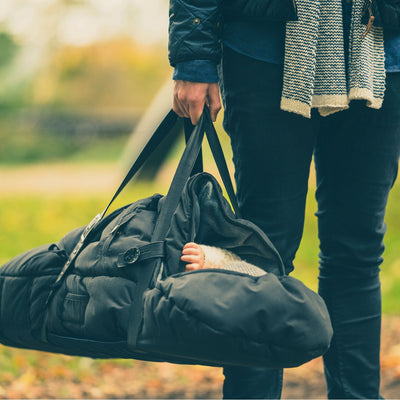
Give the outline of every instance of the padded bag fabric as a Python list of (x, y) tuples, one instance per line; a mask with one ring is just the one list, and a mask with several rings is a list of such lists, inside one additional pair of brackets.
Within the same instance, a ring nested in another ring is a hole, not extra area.
[[(239, 218), (232, 187), (213, 125), (206, 110), (190, 137), (167, 196), (156, 194), (121, 208), (105, 216), (108, 207), (89, 225), (70, 232), (56, 244), (41, 246), (14, 258), (0, 269), (0, 341), (6, 345), (95, 358), (128, 358), (189, 364), (288, 367), (296, 366), (322, 354), (328, 349), (332, 335), (332, 329), (326, 307), (321, 297), (294, 278), (285, 275), (281, 258), (266, 235), (250, 221)], [(257, 277), (226, 270), (212, 269), (184, 272), (185, 266), (180, 260), (183, 245), (190, 241), (226, 248), (266, 271), (266, 275)], [(236, 213), (232, 209), (214, 177), (204, 172), (188, 178), (200, 151), (204, 129)], [(155, 142), (148, 144), (119, 189), (116, 196), (175, 122), (176, 116), (171, 111), (151, 139), (159, 137)]]

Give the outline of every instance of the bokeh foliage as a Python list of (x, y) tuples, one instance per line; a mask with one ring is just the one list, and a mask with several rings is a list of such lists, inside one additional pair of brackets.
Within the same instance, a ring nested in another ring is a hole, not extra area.
[(18, 49), (18, 46), (11, 35), (5, 32), (0, 32), (0, 69), (10, 64), (10, 63), (13, 59)]
[[(124, 37), (86, 46), (61, 46), (49, 55), (37, 72), (31, 78), (13, 86), (12, 90), (0, 96), (0, 164), (13, 164), (52, 161), (63, 159), (83, 158), (82, 154), (93, 153), (93, 148), (98, 150), (97, 158), (108, 160), (116, 156), (116, 151), (120, 152), (125, 141), (139, 118), (160, 88), (168, 78), (171, 72), (167, 62), (166, 50), (156, 46), (141, 46)], [(0, 37), (0, 54), (3, 49), (8, 55), (4, 57), (8, 66), (18, 47), (12, 41), (10, 36), (3, 34)]]

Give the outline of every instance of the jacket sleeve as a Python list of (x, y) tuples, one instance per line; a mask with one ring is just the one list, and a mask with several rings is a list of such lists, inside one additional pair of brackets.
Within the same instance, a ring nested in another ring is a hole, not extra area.
[(177, 63), (174, 69), (173, 76), (173, 80), (180, 80), (194, 82), (211, 83), (215, 83), (219, 81), (217, 66), (213, 62), (206, 60), (193, 60), (191, 61)]
[(209, 60), (218, 65), (221, 56), (220, 35), (220, 27), (221, 13), (220, 6), (221, 0), (170, 0), (169, 19), (169, 62), (174, 67), (177, 63), (194, 60)]

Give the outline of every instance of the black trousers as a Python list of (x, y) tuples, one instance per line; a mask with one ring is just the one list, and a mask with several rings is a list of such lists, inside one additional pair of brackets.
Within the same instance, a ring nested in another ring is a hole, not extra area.
[[(360, 101), (352, 102), (349, 109), (324, 118), (314, 109), (311, 120), (279, 109), (282, 86), (282, 66), (263, 62), (241, 55), (226, 47), (223, 52), (222, 79), (221, 85), (225, 111), (224, 127), (231, 139), (239, 204), (244, 218), (251, 220), (263, 229), (281, 254), (289, 274), (293, 269), (293, 262), (302, 237), (310, 163), (314, 155), (317, 177), (318, 222), (320, 246), (319, 292), (327, 303), (334, 329), (334, 338), (330, 351), (323, 357), (329, 398), (379, 398), (380, 367), (379, 356), (381, 316), (381, 296), (379, 274), (384, 247), (383, 240), (386, 228), (384, 218), (388, 196), (397, 176), (400, 147), (400, 73), (388, 74), (384, 104), (380, 110), (369, 109)], [(234, 368), (225, 368), (224, 398), (280, 398), (282, 385), (282, 370)]]

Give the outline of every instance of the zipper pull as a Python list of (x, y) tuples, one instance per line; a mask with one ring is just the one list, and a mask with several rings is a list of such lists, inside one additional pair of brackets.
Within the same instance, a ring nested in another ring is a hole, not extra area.
[(361, 14), (365, 15), (368, 11), (369, 17), (369, 18), (365, 31), (362, 33), (361, 38), (364, 39), (368, 34), (371, 30), (375, 19), (375, 17), (372, 12), (372, 0), (366, 0), (364, 4), (363, 13)]

